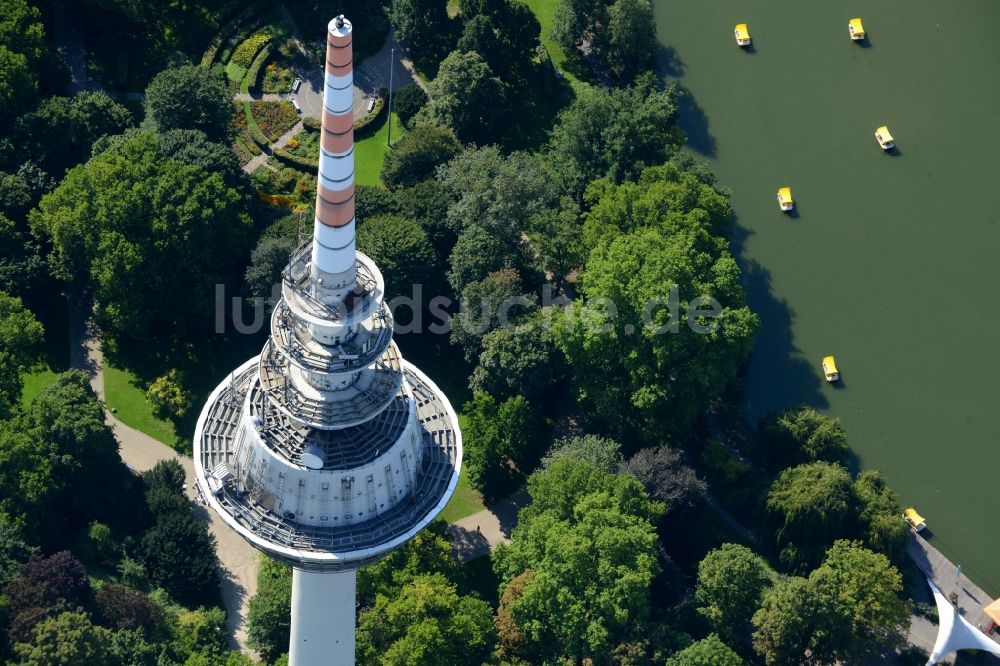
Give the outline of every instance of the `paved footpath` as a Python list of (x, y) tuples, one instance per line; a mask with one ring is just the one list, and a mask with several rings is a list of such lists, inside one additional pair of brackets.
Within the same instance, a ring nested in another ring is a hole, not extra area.
[(530, 496), (524, 488), (497, 504), (492, 508), (483, 510), (459, 520), (449, 525), (448, 530), (452, 540), (453, 552), (458, 560), (462, 562), (477, 558), (487, 554), (499, 544), (509, 542), (511, 532), (516, 525), (518, 511), (530, 503)]
[[(209, 522), (209, 530), (215, 537), (222, 581), (222, 595), (227, 614), (227, 629), (232, 648), (253, 655), (246, 645), (247, 637), (245, 627), (249, 599), (256, 592), (257, 572), (259, 562), (257, 553), (216, 515), (199, 504), (196, 508), (197, 516)], [(186, 472), (187, 494), (192, 501), (196, 499), (193, 462), (191, 458), (181, 455), (163, 443), (118, 421), (110, 412), (106, 412), (107, 421), (113, 428), (120, 445), (120, 454), (125, 463), (137, 472), (148, 470), (161, 460), (177, 459)], [(71, 365), (90, 374), (92, 386), (103, 401), (104, 397), (103, 356), (97, 330), (87, 318), (89, 310), (86, 304), (78, 301), (74, 304), (71, 299), (69, 314)]]

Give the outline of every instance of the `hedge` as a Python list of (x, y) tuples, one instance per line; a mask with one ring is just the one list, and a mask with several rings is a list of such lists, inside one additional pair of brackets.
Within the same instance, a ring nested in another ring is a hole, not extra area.
[(366, 138), (375, 132), (378, 128), (384, 112), (388, 109), (385, 104), (387, 92), (385, 88), (380, 88), (372, 112), (360, 119), (354, 120), (354, 132), (355, 140)]
[(318, 167), (318, 161), (310, 158), (297, 155), (280, 148), (277, 148), (272, 151), (272, 155), (278, 160), (283, 163), (294, 168), (310, 173), (315, 172)]
[(268, 32), (258, 32), (243, 41), (236, 47), (229, 61), (248, 69), (254, 61), (256, 57), (267, 44), (271, 41), (272, 37)]
[(273, 51), (273, 43), (268, 43), (260, 52), (249, 69), (241, 84), (241, 92), (244, 94), (249, 94), (250, 87), (256, 89), (258, 86), (258, 82), (265, 64), (267, 63), (271, 56)]
[(302, 121), (304, 128), (310, 131), (317, 132), (321, 131), (322, 127), (322, 124), (320, 120), (309, 116), (305, 116)]
[(260, 155), (261, 151), (258, 145), (253, 141), (247, 141), (244, 136), (237, 136), (236, 141), (249, 155), (254, 156)]

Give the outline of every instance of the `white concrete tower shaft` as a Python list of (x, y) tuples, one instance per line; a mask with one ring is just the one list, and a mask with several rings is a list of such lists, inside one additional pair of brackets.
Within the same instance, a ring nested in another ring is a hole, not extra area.
[(353, 68), (352, 25), (342, 14), (328, 24), (322, 120), (314, 235), (311, 258), (311, 275), (317, 298), (329, 304), (337, 303), (354, 288), (356, 276), (354, 151), (353, 132)]
[[(315, 297), (328, 304), (336, 304), (355, 288), (356, 279), (354, 151), (353, 130), (353, 69), (352, 24), (341, 14), (328, 23), (321, 137), (311, 265), (311, 276)], [(353, 666), (355, 662), (355, 622), (356, 570), (333, 573), (316, 573), (294, 568), (293, 573), (289, 659), (290, 666), (311, 666), (322, 664), (333, 666)]]
[(459, 483), (463, 447), (458, 418), (443, 392), (420, 370), (404, 360), (392, 339), (393, 317), (384, 299), (384, 280), (374, 260), (355, 248), (352, 24), (340, 15), (328, 24), (314, 237), (297, 248), (282, 276), (282, 297), (272, 313), (271, 333), (260, 354), (241, 365), (216, 387), (199, 415), (193, 442), (197, 486), (207, 505), (256, 548), (293, 567), (289, 661), (291, 666), (353, 666), (355, 661), (356, 568), (377, 561), (409, 541), (444, 509)]
[(322, 573), (310, 572), (295, 568), (293, 572), (289, 656), (289, 666), (352, 666), (355, 662), (355, 622), (356, 570)]

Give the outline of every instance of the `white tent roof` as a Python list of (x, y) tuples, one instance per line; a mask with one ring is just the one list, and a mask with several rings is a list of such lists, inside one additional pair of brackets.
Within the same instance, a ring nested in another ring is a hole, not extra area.
[(956, 609), (929, 578), (928, 583), (933, 592), (939, 615), (939, 629), (936, 642), (926, 666), (934, 666), (948, 654), (964, 649), (976, 649), (986, 651), (1000, 657), (1000, 645), (994, 641), (960, 615)]

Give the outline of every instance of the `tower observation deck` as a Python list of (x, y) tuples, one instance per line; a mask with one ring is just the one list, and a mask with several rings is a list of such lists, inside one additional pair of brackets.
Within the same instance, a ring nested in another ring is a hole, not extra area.
[(282, 276), (282, 298), (272, 314), (270, 336), (260, 355), (239, 366), (215, 388), (199, 416), (194, 437), (194, 459), (198, 488), (206, 503), (254, 547), (293, 566), (290, 665), (354, 664), (355, 568), (375, 561), (409, 541), (444, 508), (457, 486), (463, 446), (456, 416), (445, 395), (421, 371), (403, 359), (392, 339), (393, 319), (383, 299), (385, 281), (372, 259), (355, 250), (352, 23), (340, 15), (328, 25), (321, 145), (313, 238), (296, 250)]

